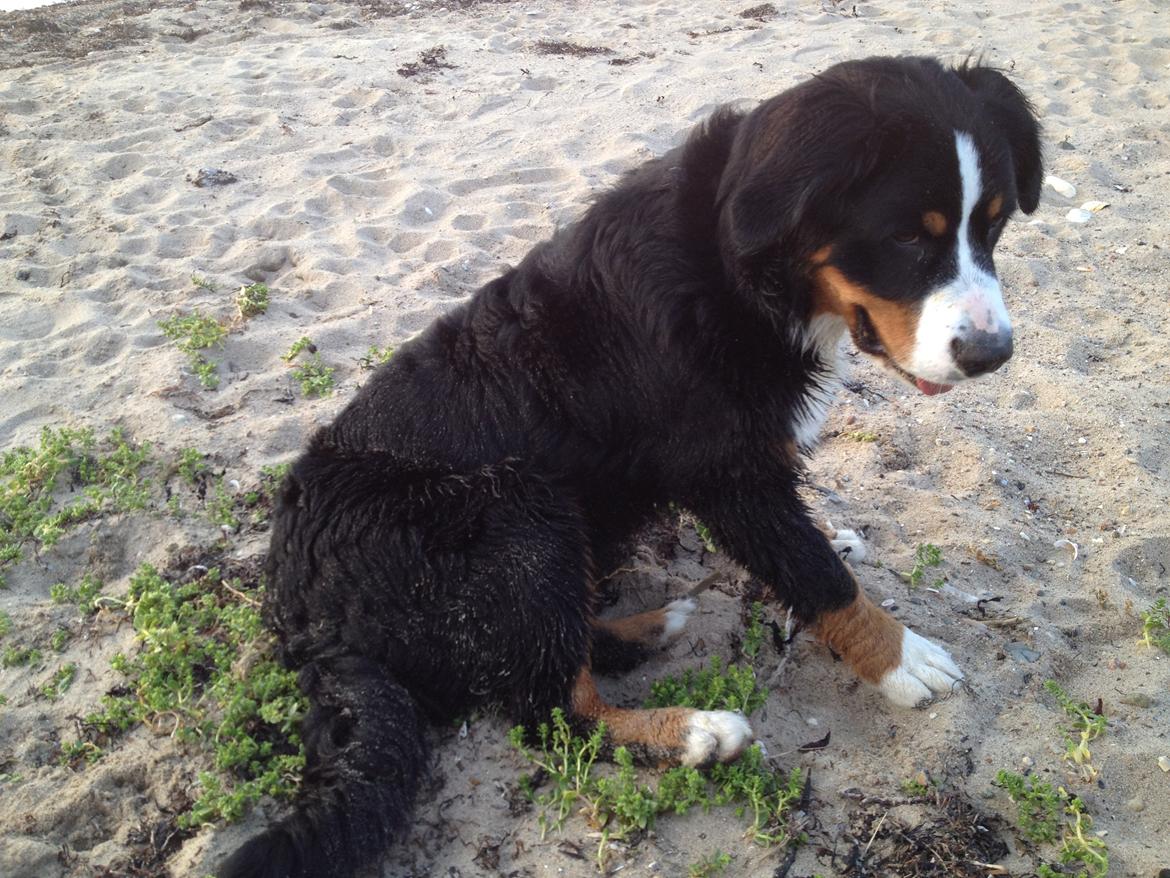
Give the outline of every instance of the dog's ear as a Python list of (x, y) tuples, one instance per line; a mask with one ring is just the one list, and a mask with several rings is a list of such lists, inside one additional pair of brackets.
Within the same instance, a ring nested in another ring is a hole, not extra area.
[(1025, 213), (1032, 214), (1038, 206), (1043, 180), (1043, 163), (1039, 124), (1033, 107), (1018, 87), (999, 71), (988, 67), (964, 64), (954, 70), (973, 93), (982, 100), (992, 124), (1007, 140), (1010, 145), (1016, 179), (1019, 205)]
[(719, 189), (721, 243), (725, 256), (750, 275), (752, 263), (768, 262), (770, 254), (800, 255), (831, 222), (852, 187), (872, 171), (877, 156), (865, 145), (877, 137), (873, 114), (855, 90), (841, 87), (837, 82), (817, 77), (764, 103), (741, 123)]

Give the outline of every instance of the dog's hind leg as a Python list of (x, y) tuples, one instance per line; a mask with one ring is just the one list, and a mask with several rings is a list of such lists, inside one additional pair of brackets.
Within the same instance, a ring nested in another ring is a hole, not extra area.
[(628, 672), (645, 660), (655, 651), (675, 640), (682, 632), (690, 616), (698, 606), (693, 597), (684, 597), (670, 602), (662, 608), (615, 619), (599, 619), (594, 621), (592, 632), (592, 666), (595, 671), (605, 674), (614, 674)]
[(680, 707), (641, 710), (617, 708), (606, 703), (598, 693), (589, 668), (582, 668), (577, 677), (572, 694), (572, 709), (574, 717), (591, 723), (604, 722), (609, 741), (615, 745), (628, 747), (640, 760), (665, 761), (694, 766), (731, 761), (740, 755), (753, 739), (753, 733), (746, 717), (735, 711), (706, 711)]
[(833, 549), (843, 560), (853, 565), (862, 563), (866, 558), (868, 554), (864, 540), (861, 534), (854, 530), (835, 528), (831, 522), (826, 521), (822, 523), (817, 521), (817, 527), (828, 538)]
[(389, 842), (408, 829), (411, 805), (426, 765), (426, 750), (418, 708), (406, 690), (388, 678), (385, 669), (362, 657), (338, 656), (304, 666), (299, 682), (313, 704), (302, 725), (306, 756), (303, 791), (293, 813), (244, 845), (216, 870), (219, 878), (312, 878), (350, 874), (380, 854)]

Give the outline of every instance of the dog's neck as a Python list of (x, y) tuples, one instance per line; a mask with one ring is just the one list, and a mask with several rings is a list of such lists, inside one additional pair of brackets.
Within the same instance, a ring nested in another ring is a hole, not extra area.
[(802, 451), (809, 452), (816, 446), (823, 423), (841, 385), (842, 360), (841, 341), (846, 329), (845, 321), (836, 315), (822, 314), (813, 317), (799, 329), (797, 342), (805, 352), (816, 359), (818, 367), (812, 376), (793, 419), (793, 438)]

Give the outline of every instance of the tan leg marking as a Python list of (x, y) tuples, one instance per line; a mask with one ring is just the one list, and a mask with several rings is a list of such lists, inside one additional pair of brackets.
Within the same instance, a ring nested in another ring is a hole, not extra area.
[(1002, 194), (998, 194), (991, 199), (988, 205), (987, 215), (989, 220), (993, 221), (998, 218), (1002, 210), (1004, 200)]
[(816, 636), (844, 658), (859, 677), (872, 684), (878, 684), (886, 674), (898, 667), (901, 663), (904, 626), (883, 610), (872, 603), (860, 589), (854, 602), (841, 609), (822, 614), (813, 627)]
[(736, 758), (752, 740), (751, 727), (742, 715), (726, 711), (703, 711), (680, 707), (640, 710), (617, 708), (606, 703), (598, 693), (589, 668), (584, 668), (579, 672), (572, 694), (572, 709), (575, 716), (594, 722), (605, 722), (608, 738), (616, 745), (631, 747), (642, 757), (697, 766)]
[(594, 627), (608, 632), (620, 640), (653, 646), (659, 642), (665, 630), (666, 624), (666, 610), (663, 608), (620, 618), (595, 620)]
[(606, 632), (621, 641), (638, 644), (653, 648), (664, 646), (682, 632), (689, 616), (696, 609), (697, 605), (694, 599), (688, 597), (672, 601), (662, 608), (615, 619), (596, 619), (593, 624), (595, 628)]
[(575, 715), (594, 722), (604, 721), (609, 737), (616, 745), (640, 744), (663, 754), (679, 753), (684, 749), (688, 725), (694, 710), (690, 708), (668, 708), (641, 710), (617, 708), (606, 703), (598, 692), (590, 670), (584, 667), (579, 673), (572, 692), (572, 708)]

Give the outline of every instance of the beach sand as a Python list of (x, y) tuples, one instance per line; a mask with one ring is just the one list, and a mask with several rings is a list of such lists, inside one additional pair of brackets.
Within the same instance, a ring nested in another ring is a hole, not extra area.
[[(745, 17), (741, 3), (376, 2), (111, 2), (95, 0), (0, 16), (0, 449), (33, 444), (44, 426), (115, 427), (166, 452), (195, 446), (230, 480), (244, 481), (295, 454), (311, 431), (338, 413), (369, 374), (358, 363), (371, 347), (401, 344), (574, 216), (625, 170), (668, 149), (721, 102), (753, 104), (842, 60), (874, 54), (931, 54), (954, 64), (974, 55), (1009, 72), (1039, 109), (1049, 170), (1078, 188), (1070, 199), (1047, 187), (1038, 213), (1010, 224), (996, 258), (1016, 328), (1016, 356), (1000, 372), (939, 397), (919, 397), (850, 353), (851, 375), (810, 466), (810, 503), (837, 526), (865, 529), (871, 554), (858, 573), (868, 592), (922, 634), (947, 645), (968, 676), (968, 689), (918, 712), (893, 708), (803, 635), (781, 657), (766, 647), (759, 671), (772, 693), (752, 724), (778, 765), (812, 773), (801, 845), (789, 872), (778, 872), (784, 854), (742, 840), (743, 823), (728, 809), (660, 819), (650, 835), (611, 851), (610, 870), (675, 876), (718, 849), (734, 856), (726, 875), (861, 875), (856, 863), (895, 857), (897, 827), (934, 827), (950, 807), (930, 797), (905, 805), (902, 782), (925, 774), (1009, 850), (995, 861), (1025, 875), (1040, 861), (1015, 830), (1015, 808), (992, 782), (998, 769), (1025, 770), (1081, 796), (1109, 850), (1112, 875), (1152, 876), (1170, 864), (1170, 760), (1170, 658), (1139, 643), (1140, 616), (1170, 585), (1170, 201), (1170, 11), (1157, 0), (1122, 2), (775, 2)], [(59, 656), (81, 667), (77, 682), (56, 702), (36, 697), (53, 665), (0, 669), (0, 874), (13, 878), (95, 875), (202, 875), (281, 809), (265, 803), (234, 825), (203, 828), (142, 865), (143, 841), (204, 769), (169, 736), (139, 729), (86, 769), (58, 766), (59, 743), (116, 680), (109, 658), (133, 647), (131, 630), (107, 610)], [(507, 794), (527, 766), (507, 745), (504, 719), (479, 715), (462, 730), (436, 730), (434, 778), (420, 797), (413, 834), (383, 862), (383, 876), (592, 876), (596, 834), (578, 817), (542, 841), (534, 814), (510, 811)], [(0, 604), (14, 622), (3, 644), (44, 642), (72, 609), (51, 604), (48, 589), (98, 563), (114, 596), (141, 562), (165, 565), (177, 546), (213, 542), (220, 530), (207, 520), (145, 512), (88, 522), (57, 546), (13, 565)], [(627, 678), (605, 683), (611, 699), (636, 705), (654, 680), (718, 655), (734, 659), (747, 583), (722, 555), (706, 552), (691, 526), (666, 523), (624, 579), (623, 607), (657, 606), (712, 570), (727, 570), (681, 641)], [(267, 314), (236, 322), (216, 360), (221, 386), (203, 390), (158, 321), (195, 308), (229, 322), (236, 288), (259, 281), (272, 290)], [(1066, 718), (1042, 684), (1051, 678), (1078, 701), (1101, 702), (1110, 725), (1092, 747), (1097, 779), (1088, 782), (1063, 759)], [(306, 399), (280, 356), (307, 334), (337, 378), (333, 395)], [(912, 590), (901, 575), (922, 543), (940, 546), (944, 562)], [(263, 532), (228, 536), (233, 558), (264, 551)], [(1065, 215), (1090, 199), (1109, 204), (1082, 224)], [(196, 186), (203, 169), (228, 171), (235, 183)], [(828, 747), (804, 754), (796, 748), (832, 732)]]

